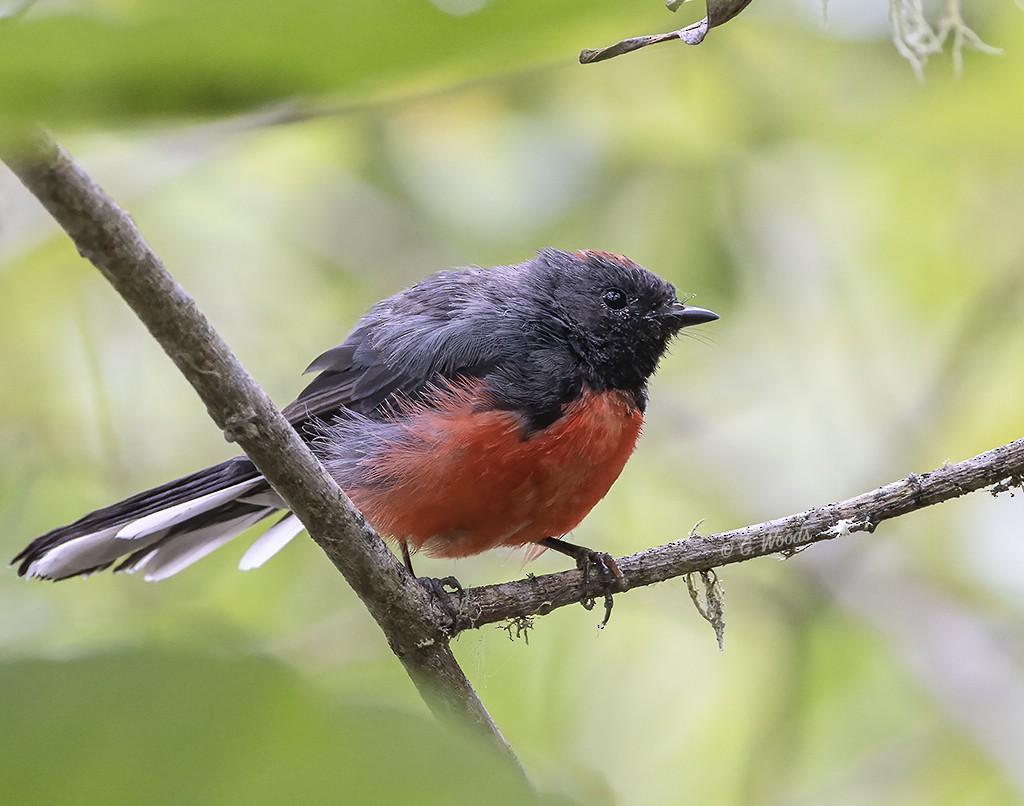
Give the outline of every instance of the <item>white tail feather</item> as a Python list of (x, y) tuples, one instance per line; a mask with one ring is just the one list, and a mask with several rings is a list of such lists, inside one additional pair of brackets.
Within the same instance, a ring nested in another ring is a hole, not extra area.
[(148, 581), (159, 581), (174, 575), (207, 555), (255, 524), (268, 514), (266, 510), (258, 510), (190, 532), (174, 536), (173, 540), (162, 546), (158, 547), (146, 561), (144, 579)]
[[(77, 537), (47, 550), (43, 555), (31, 563), (26, 572), (26, 576), (53, 579), (59, 579), (79, 573), (87, 569), (109, 564), (125, 553), (123, 544), (119, 545), (113, 538), (118, 528), (116, 526), (97, 532)], [(142, 548), (148, 543), (154, 542), (164, 535), (160, 533), (154, 533), (144, 537), (138, 547)]]
[(116, 537), (123, 539), (135, 539), (163, 530), (236, 499), (246, 491), (264, 483), (260, 476), (170, 507), (157, 511), (126, 524), (116, 532)]
[(122, 569), (124, 573), (133, 574), (144, 568), (157, 553), (157, 549), (154, 549), (133, 564), (128, 568)]
[(239, 569), (245, 571), (258, 568), (275, 555), (297, 535), (304, 529), (302, 523), (295, 515), (289, 514), (271, 527), (258, 538), (253, 543), (240, 560)]

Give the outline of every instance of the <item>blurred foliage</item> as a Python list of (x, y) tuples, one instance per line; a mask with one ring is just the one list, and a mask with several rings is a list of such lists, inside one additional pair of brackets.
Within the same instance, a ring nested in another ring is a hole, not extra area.
[(293, 0), (287, 3), (240, 0), (100, 0), (68, 10), (59, 3), (38, 0), (23, 16), (0, 22), (0, 49), (4, 54), (4, 81), (0, 83), (0, 104), (5, 110), (5, 126), (43, 117), (47, 122), (101, 118), (124, 122), (134, 118), (221, 114), (305, 93), (340, 92), (351, 98), (368, 98), (399, 88), (505, 73), (514, 68), (565, 57), (565, 42), (584, 27), (609, 30), (609, 21), (622, 14), (613, 0), (546, 0), (543, 25), (538, 25), (538, 8), (525, 3), (493, 2), (485, 13), (443, 13), (443, 7), (472, 10), (487, 3), (382, 3), (363, 0), (329, 3), (318, 0)]
[[(36, 3), (24, 16), (0, 22), (2, 132), (41, 118), (121, 203), (274, 398), (283, 404), (299, 390), (306, 361), (338, 341), (371, 302), (447, 265), (518, 262), (543, 245), (621, 251), (666, 276), (723, 319), (678, 342), (653, 383), (646, 438), (610, 495), (575, 533), (575, 540), (621, 554), (685, 536), (701, 517), (705, 533), (791, 513), (1008, 442), (1024, 432), (1024, 108), (1024, 14), (1011, 3), (964, 5), (972, 26), (1005, 57), (965, 53), (965, 76), (956, 82), (949, 59), (932, 58), (923, 85), (890, 45), (883, 4), (830, 4), (830, 27), (819, 26), (820, 4), (756, 3), (697, 48), (664, 46), (585, 68), (573, 63), (579, 49), (665, 26), (661, 3), (589, 2), (180, 3), (97, 0), (88, 4)], [(527, 645), (494, 628), (460, 638), (454, 649), (541, 792), (583, 803), (1006, 803), (1024, 800), (1024, 496), (976, 496), (775, 562), (750, 562), (723, 570), (728, 624), (723, 654), (679, 582), (621, 596), (610, 628), (598, 634), (594, 615), (572, 607), (538, 620)], [(0, 576), (0, 756), (6, 802), (273, 801), (487, 801), (521, 796), (480, 751), (436, 728), (373, 624), (314, 545), (301, 539), (257, 573), (236, 572), (242, 540), (163, 584), (107, 575), (51, 585)], [(120, 302), (5, 170), (0, 179), (0, 529), (10, 556), (31, 537), (95, 507), (231, 454), (190, 391)], [(523, 569), (518, 556), (497, 553), (456, 563), (422, 560), (422, 571), (478, 584), (565, 567), (547, 555)]]
[[(495, 754), (423, 717), (381, 707), (329, 702), (302, 678), (268, 661), (243, 661), (139, 652), (60, 662), (25, 660), (0, 665), (0, 690), (19, 692), (4, 708), (5, 730), (0, 737), (0, 754), (6, 763), (19, 759), (5, 771), (5, 803), (108, 802), (113, 791), (125, 802), (155, 804), (193, 802), (334, 804), (345, 798), (358, 803), (518, 803), (528, 794), (524, 785)], [(390, 774), (396, 762), (405, 766), (405, 776)]]

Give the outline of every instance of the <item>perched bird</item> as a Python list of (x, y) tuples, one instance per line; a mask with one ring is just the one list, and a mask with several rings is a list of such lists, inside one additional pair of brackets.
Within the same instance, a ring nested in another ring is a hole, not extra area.
[[(440, 272), (372, 307), (342, 344), (320, 355), (306, 371), (320, 373), (284, 412), (375, 530), (397, 543), (411, 572), (410, 550), (448, 558), (473, 555), (495, 547), (535, 546), (560, 550), (583, 564), (606, 557), (562, 540), (608, 491), (633, 451), (643, 423), (648, 381), (678, 330), (717, 319), (716, 313), (680, 302), (672, 285), (625, 257), (604, 252), (544, 250), (523, 264)], [(240, 456), (128, 498), (36, 538), (14, 558), (20, 575), (58, 580), (115, 566), (115, 571), (142, 571), (148, 581), (168, 578), (286, 506), (247, 458)], [(243, 570), (260, 566), (303, 529), (297, 518), (288, 512), (253, 542), (239, 564)]]

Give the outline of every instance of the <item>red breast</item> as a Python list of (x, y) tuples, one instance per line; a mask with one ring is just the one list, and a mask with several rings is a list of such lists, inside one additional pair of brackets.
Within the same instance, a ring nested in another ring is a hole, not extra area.
[[(521, 415), (489, 407), (480, 389), (461, 385), (445, 390), (428, 405), (409, 406), (402, 414), (402, 438), (390, 442), (373, 456), (365, 485), (346, 490), (377, 531), (435, 556), (456, 557), (472, 555), (497, 546), (519, 546), (570, 532), (609, 490), (634, 449), (644, 419), (629, 393), (618, 391), (597, 392), (585, 386), (582, 395), (567, 406), (562, 416), (548, 427), (529, 434)], [(388, 484), (373, 484), (373, 479), (388, 479)]]

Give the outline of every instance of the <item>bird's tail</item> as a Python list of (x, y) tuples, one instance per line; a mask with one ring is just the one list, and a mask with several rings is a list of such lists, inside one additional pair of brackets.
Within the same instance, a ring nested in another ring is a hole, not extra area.
[[(36, 538), (12, 560), (21, 575), (57, 580), (106, 569), (120, 560), (114, 572), (144, 571), (145, 580), (161, 580), (179, 572), (252, 526), (284, 508), (284, 504), (250, 461), (241, 456), (160, 486), (91, 513), (74, 522)], [(289, 512), (255, 541), (239, 564), (244, 569), (259, 567), (304, 528), (296, 517)]]

